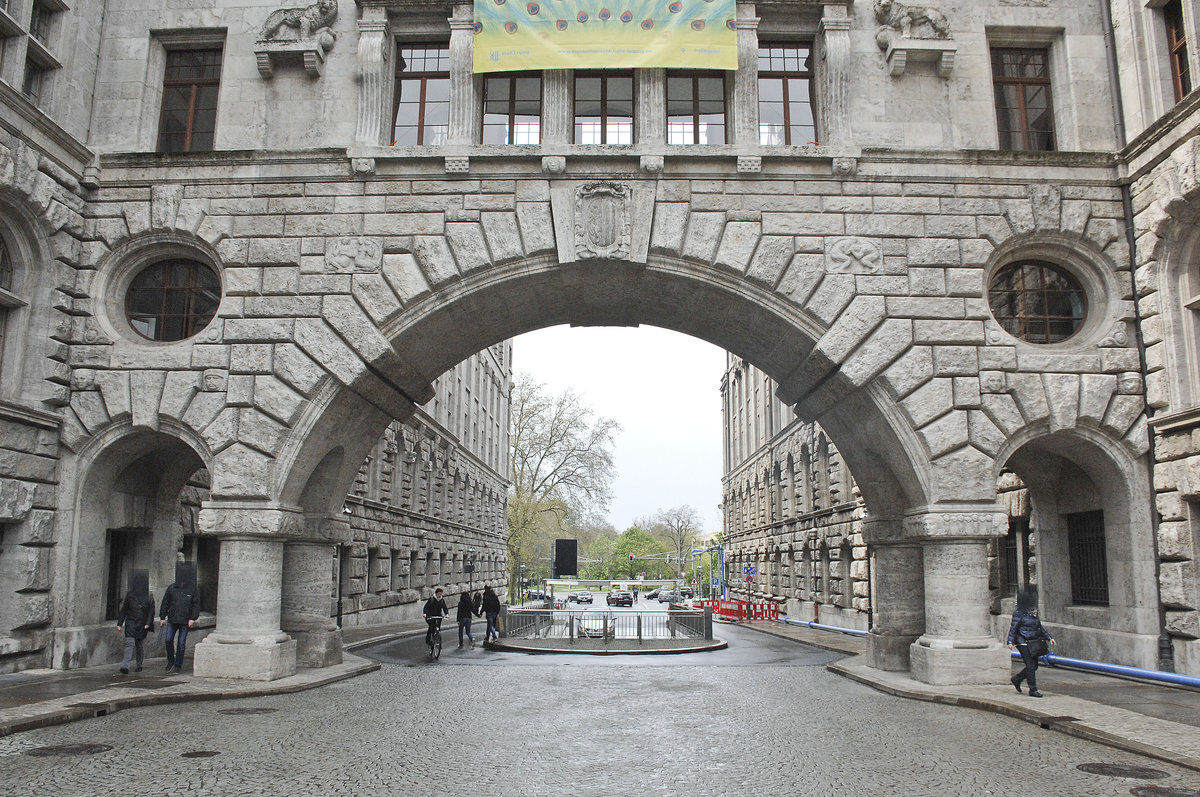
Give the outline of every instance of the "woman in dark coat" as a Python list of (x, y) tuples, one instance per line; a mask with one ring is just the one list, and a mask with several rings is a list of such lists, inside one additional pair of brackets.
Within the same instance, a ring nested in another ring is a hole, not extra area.
[(120, 673), (128, 674), (131, 661), (136, 654), (136, 671), (142, 671), (144, 659), (144, 640), (153, 626), (154, 610), (154, 601), (148, 590), (148, 570), (136, 570), (130, 576), (129, 589), (120, 607), (116, 626), (124, 631), (124, 655)]
[(471, 631), (472, 619), (475, 614), (473, 603), (469, 592), (463, 592), (460, 596), (457, 609), (458, 635), (458, 648), (462, 648), (464, 633), (471, 647), (474, 647), (474, 639)]
[(1028, 681), (1030, 696), (1039, 698), (1043, 696), (1036, 686), (1036, 673), (1038, 666), (1038, 657), (1030, 654), (1029, 641), (1040, 639), (1048, 640), (1049, 645), (1056, 645), (1055, 641), (1045, 629), (1037, 615), (1037, 592), (1035, 587), (1024, 587), (1019, 593), (1007, 640), (1009, 649), (1017, 648), (1024, 662), (1024, 668), (1009, 680), (1020, 693), (1022, 680)]

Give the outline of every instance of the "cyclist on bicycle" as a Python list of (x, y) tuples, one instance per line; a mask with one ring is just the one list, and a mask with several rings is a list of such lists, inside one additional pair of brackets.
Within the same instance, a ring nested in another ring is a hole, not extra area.
[(448, 607), (443, 597), (443, 591), (440, 587), (435, 590), (435, 596), (427, 600), (423, 608), (423, 614), (428, 626), (425, 642), (428, 646), (431, 642), (434, 631), (438, 631), (444, 616), (448, 615)]

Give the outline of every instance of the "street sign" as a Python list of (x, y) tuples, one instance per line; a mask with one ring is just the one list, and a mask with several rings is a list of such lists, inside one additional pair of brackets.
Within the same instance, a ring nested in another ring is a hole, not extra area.
[(745, 579), (747, 583), (751, 583), (754, 579), (753, 575), (747, 575)]
[(711, 581), (711, 585), (714, 586), (719, 586), (720, 582), (721, 581), (717, 578), (712, 578)]
[(746, 565), (743, 569), (744, 575), (752, 576), (756, 574), (756, 567), (751, 565)]

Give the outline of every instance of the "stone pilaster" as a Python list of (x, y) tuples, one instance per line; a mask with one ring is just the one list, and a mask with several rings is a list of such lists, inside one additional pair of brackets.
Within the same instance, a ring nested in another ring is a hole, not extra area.
[(366, 8), (359, 23), (358, 61), (359, 65), (358, 120), (355, 139), (357, 144), (371, 146), (391, 143), (391, 136), (387, 129), (390, 123), (388, 111), (392, 94), (386, 87), (392, 78), (392, 56), (394, 45), (385, 10), (381, 8)]
[(848, 7), (838, 5), (827, 5), (819, 27), (819, 35), (817, 45), (819, 58), (823, 61), (823, 76), (819, 85), (821, 117), (819, 123), (818, 137), (822, 144), (844, 147), (851, 146), (853, 141), (850, 119), (849, 98), (849, 87), (852, 64), (850, 33), (851, 21), (848, 16)]
[(635, 143), (641, 145), (662, 145), (666, 143), (665, 92), (666, 70), (661, 68), (637, 70), (635, 74)]
[(863, 536), (874, 558), (873, 576), (874, 586), (873, 602), (874, 608), (873, 623), (867, 638), (867, 656), (873, 668), (889, 671), (902, 671), (910, 669), (910, 647), (925, 630), (925, 602), (924, 575), (921, 544), (902, 538), (902, 523), (897, 520), (869, 520), (864, 523)]
[(473, 7), (469, 4), (456, 4), (453, 10), (453, 16), (449, 19), (450, 35), (450, 99), (448, 144), (469, 145), (477, 142), (479, 138), (476, 119), (476, 90), (473, 69)]
[(994, 512), (976, 511), (927, 512), (905, 518), (905, 535), (921, 541), (925, 587), (925, 632), (910, 648), (911, 670), (914, 679), (931, 684), (1002, 683), (1010, 671), (1010, 659), (1007, 651), (993, 636), (990, 628), (987, 554), (989, 539), (1003, 535), (1007, 517), (997, 506)]
[(220, 536), (220, 567), (218, 588), (216, 629), (195, 649), (195, 674), (199, 676), (269, 681), (294, 674), (296, 666), (296, 642), (281, 630), (281, 599), (284, 543), (301, 531), (302, 518), (297, 510), (229, 502), (206, 502), (200, 513), (199, 524), (202, 532)]
[(738, 68), (734, 75), (733, 139), (732, 143), (742, 145), (755, 145), (759, 143), (758, 87), (758, 40), (757, 31), (759, 23), (754, 6), (738, 4), (737, 11)]
[(548, 70), (543, 72), (543, 117), (542, 144), (547, 145), (571, 144), (573, 136), (573, 97), (572, 72), (568, 70)]

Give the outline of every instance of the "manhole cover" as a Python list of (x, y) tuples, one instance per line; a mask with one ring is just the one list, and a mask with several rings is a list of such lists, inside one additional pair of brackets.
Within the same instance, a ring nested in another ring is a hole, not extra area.
[(219, 751), (196, 750), (198, 751), (190, 751), (182, 753), (180, 757), (187, 758), (204, 758), (213, 757), (219, 755)]
[(1192, 789), (1187, 789), (1154, 785), (1133, 787), (1129, 792), (1136, 797), (1200, 797), (1200, 791)]
[(273, 713), (280, 709), (265, 707), (244, 707), (242, 708), (235, 708), (219, 710), (219, 714), (236, 716), (241, 715), (253, 715)]
[(51, 757), (100, 754), (113, 748), (108, 745), (93, 743), (81, 743), (33, 748), (23, 751), (27, 755), (39, 757)]
[(1165, 777), (1168, 773), (1155, 769), (1142, 766), (1114, 763), (1086, 763), (1078, 765), (1077, 769), (1087, 773), (1114, 777), (1144, 779), (1152, 779)]

